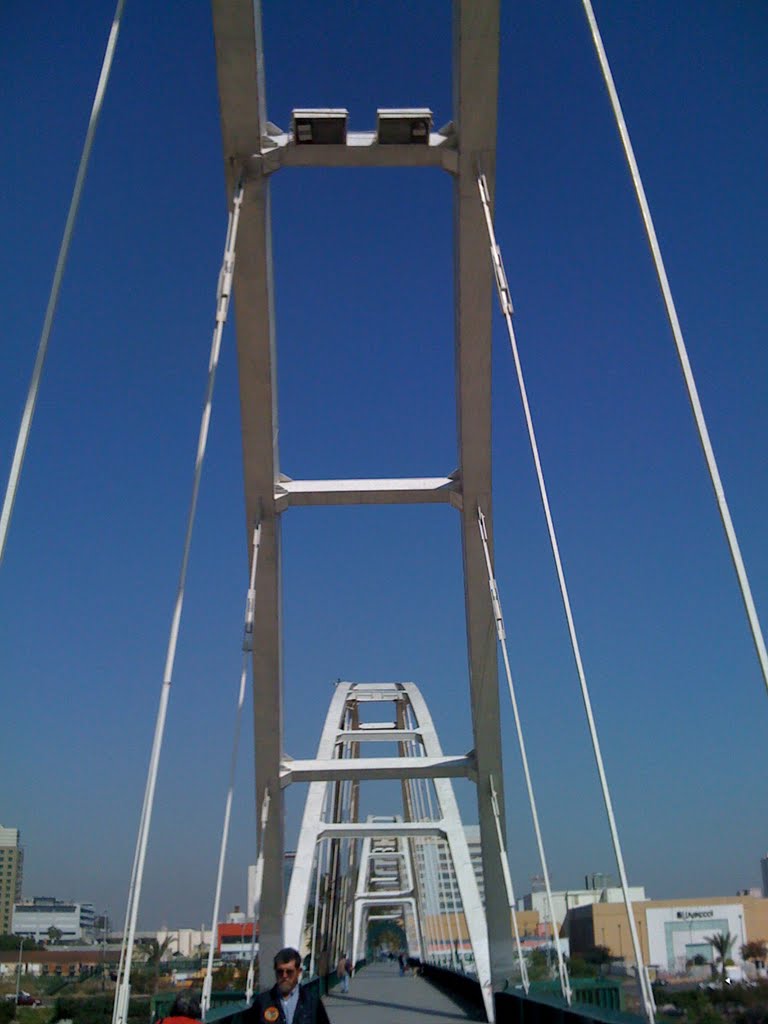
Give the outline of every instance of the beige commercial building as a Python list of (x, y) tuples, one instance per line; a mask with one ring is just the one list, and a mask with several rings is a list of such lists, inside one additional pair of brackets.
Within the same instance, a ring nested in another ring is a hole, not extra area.
[(14, 903), (21, 899), (23, 871), (23, 851), (20, 845), (20, 834), (18, 829), (0, 826), (0, 934), (11, 934)]
[[(741, 962), (741, 946), (748, 941), (768, 938), (768, 899), (741, 895), (696, 899), (646, 900), (633, 903), (635, 921), (644, 962), (669, 972), (682, 972), (687, 962), (699, 954), (706, 960), (712, 960), (712, 948), (707, 939), (712, 934), (729, 931), (734, 938), (731, 956), (735, 963)], [(627, 964), (634, 964), (635, 960), (627, 913), (623, 903), (598, 903), (569, 909), (561, 933), (569, 938), (571, 953), (578, 956), (596, 946), (605, 946), (612, 956), (623, 958)]]

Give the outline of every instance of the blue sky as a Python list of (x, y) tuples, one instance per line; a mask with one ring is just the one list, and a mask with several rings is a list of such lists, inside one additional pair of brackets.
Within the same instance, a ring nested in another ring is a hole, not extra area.
[[(226, 218), (212, 33), (208, 4), (129, 2), (69, 262), (0, 586), (2, 824), (21, 827), (26, 848), (25, 894), (90, 900), (122, 916), (183, 538)], [(520, 1), (503, 7), (497, 217), (533, 409), (631, 880), (657, 897), (722, 895), (759, 882), (758, 860), (767, 848), (765, 785), (766, 700), (636, 208), (580, 4)], [(768, 622), (766, 324), (766, 12), (762, 5), (679, 1), (595, 5), (656, 223), (758, 607)], [(452, 312), (451, 182), (434, 171), (282, 171), (272, 187), (282, 470), (295, 477), (442, 475), (455, 467)], [(470, 748), (458, 522), (450, 508), (291, 510), (284, 520), (286, 750), (311, 757), (335, 678), (415, 680), (425, 691), (447, 751)], [(197, 924), (209, 918), (238, 679), (246, 565), (234, 331), (225, 335), (147, 868), (141, 923)], [(6, 326), (0, 353), (0, 459), (4, 485), (113, 8), (104, 0), (62, 5), (5, 4), (0, 15), (5, 140), (0, 197), (0, 293)], [(497, 572), (550, 865), (558, 889), (614, 867), (505, 336), (497, 317), (494, 344), (494, 453)], [(265, 18), (268, 116), (286, 127), (293, 106), (347, 106), (353, 128), (372, 127), (376, 106), (430, 105), (438, 125), (450, 119), (450, 14), (447, 2), (268, 3)], [(502, 694), (511, 867), (520, 894), (538, 868), (507, 698)], [(253, 858), (252, 739), (242, 752), (224, 905), (244, 902), (245, 867)], [(288, 800), (288, 836), (295, 837), (304, 793), (297, 787)], [(476, 820), (467, 786), (459, 785), (466, 821)]]

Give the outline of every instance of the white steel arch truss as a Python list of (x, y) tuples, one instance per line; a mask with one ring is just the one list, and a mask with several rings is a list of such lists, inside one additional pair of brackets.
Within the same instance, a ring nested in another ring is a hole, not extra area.
[[(399, 911), (418, 957), (447, 965), (446, 956), (462, 941), (449, 914), (442, 913), (434, 876), (418, 867), (427, 863), (427, 850), (435, 850), (437, 841), (447, 847), (482, 992), (489, 1021), (494, 1019), (488, 932), (485, 913), (451, 781), (461, 763), (461, 774), (475, 778), (474, 753), (458, 758), (444, 756), (426, 701), (414, 683), (337, 683), (319, 743), (317, 758), (311, 761), (282, 760), (281, 784), (303, 779), (310, 781), (284, 916), (283, 942), (306, 953), (311, 945), (312, 963), (322, 960), (331, 967), (342, 954), (357, 957), (364, 946), (370, 911)], [(403, 795), (403, 816), (358, 818), (360, 783), (374, 779), (401, 780)], [(373, 702), (392, 708), (386, 721), (361, 721), (361, 705)], [(397, 749), (394, 757), (362, 756), (362, 745), (387, 742)], [(318, 894), (310, 928), (306, 919), (313, 892)]]

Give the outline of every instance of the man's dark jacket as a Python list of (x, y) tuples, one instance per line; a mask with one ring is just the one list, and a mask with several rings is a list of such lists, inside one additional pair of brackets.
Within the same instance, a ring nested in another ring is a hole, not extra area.
[[(257, 994), (250, 1008), (242, 1013), (241, 1018), (243, 1024), (286, 1024), (286, 1019), (283, 1013), (281, 999), (277, 984), (271, 990)], [(326, 1011), (314, 985), (311, 990), (301, 986), (292, 1024), (331, 1024)], [(276, 1009), (277, 1017), (273, 1016)]]

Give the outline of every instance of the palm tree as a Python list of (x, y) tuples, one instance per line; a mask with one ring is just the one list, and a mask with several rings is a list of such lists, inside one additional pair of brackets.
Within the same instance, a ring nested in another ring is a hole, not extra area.
[(720, 961), (722, 969), (721, 980), (724, 989), (726, 982), (726, 962), (736, 938), (727, 930), (705, 938), (705, 941), (709, 942), (717, 955), (716, 959)]
[[(162, 944), (155, 938), (149, 940), (144, 944), (145, 966), (148, 975), (147, 986), (150, 996), (155, 994), (158, 986), (161, 963), (174, 937), (174, 933), (168, 933)], [(150, 999), (150, 1021), (152, 1016), (152, 1003)]]

